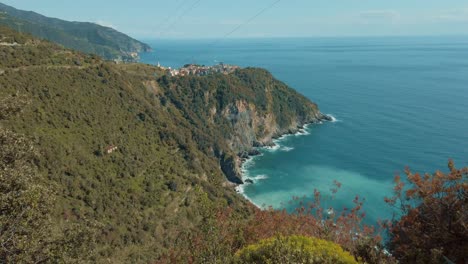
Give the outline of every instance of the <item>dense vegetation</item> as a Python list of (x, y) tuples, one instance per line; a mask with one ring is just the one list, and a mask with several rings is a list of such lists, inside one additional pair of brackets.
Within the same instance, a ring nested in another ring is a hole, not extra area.
[(406, 263), (442, 263), (446, 262), (461, 263), (467, 263), (468, 257), (468, 168), (456, 169), (454, 164), (451, 160), (448, 166), (449, 172), (445, 174), (439, 171), (432, 175), (422, 175), (406, 170), (406, 181), (396, 176), (395, 196), (387, 199), (387, 203), (395, 207), (401, 213), (389, 226), (390, 236), (389, 247), (397, 258)]
[[(394, 259), (384, 251), (381, 239), (374, 227), (363, 225), (364, 214), (362, 210), (363, 200), (356, 197), (353, 208), (336, 211), (334, 215), (327, 215), (327, 208), (321, 207), (321, 194), (316, 191), (312, 202), (304, 203), (293, 215), (283, 210), (256, 210), (247, 218), (236, 215), (234, 208), (228, 208), (204, 201), (205, 206), (204, 219), (194, 230), (181, 234), (171, 250), (160, 259), (159, 263), (238, 263), (241, 250), (249, 250), (249, 246), (260, 243), (264, 240), (274, 242), (271, 246), (285, 250), (292, 254), (298, 249), (290, 244), (287, 239), (276, 240), (271, 238), (298, 236), (302, 236), (334, 242), (347, 251), (358, 261), (368, 263), (396, 263)], [(334, 192), (338, 191), (340, 183), (336, 183)], [(329, 263), (326, 258), (316, 263)], [(270, 257), (277, 257), (274, 251)], [(288, 263), (272, 261), (269, 263)], [(333, 246), (322, 250), (336, 248)], [(319, 253), (315, 257), (319, 260)]]
[[(43, 263), (48, 262), (59, 263), (85, 262), (93, 257), (94, 251), (96, 229), (98, 226), (96, 222), (85, 219), (78, 221), (70, 221), (58, 226), (54, 226), (51, 215), (56, 199), (56, 185), (50, 182), (38, 172), (35, 162), (39, 156), (31, 140), (0, 126), (0, 249), (0, 263)], [(0, 121), (10, 117), (14, 117), (23, 110), (28, 103), (28, 99), (16, 95), (6, 97), (0, 100)]]
[[(365, 215), (362, 210), (363, 200), (358, 197), (354, 200), (355, 207), (338, 211), (331, 215), (327, 214), (327, 208), (321, 207), (321, 194), (315, 190), (313, 196), (315, 201), (306, 203), (293, 214), (272, 209), (263, 211), (257, 210), (247, 219), (236, 216), (233, 210), (211, 205), (211, 210), (204, 214), (205, 219), (196, 230), (182, 236), (169, 253), (162, 258), (160, 263), (237, 263), (239, 254), (267, 238), (271, 242), (275, 237), (300, 235), (334, 242), (353, 255), (358, 262), (379, 264), (384, 263), (465, 263), (468, 259), (468, 229), (466, 225), (468, 217), (468, 168), (456, 169), (453, 163), (449, 161), (449, 173), (438, 172), (422, 176), (411, 173), (408, 169), (406, 180), (396, 176), (395, 196), (387, 199), (388, 204), (393, 205), (398, 213), (394, 219), (383, 222), (378, 230), (362, 224)], [(274, 242), (275, 248), (288, 248), (288, 241), (281, 240)], [(331, 189), (333, 194), (339, 191), (340, 183), (335, 182), (336, 187)], [(379, 234), (385, 232), (388, 241), (383, 241)], [(292, 247), (293, 252), (298, 248)]]
[[(44, 178), (46, 185), (56, 186), (53, 205), (49, 210), (54, 231), (60, 233), (60, 228), (68, 223), (79, 223), (86, 219), (94, 220), (101, 226), (97, 233), (96, 260), (111, 258), (114, 262), (141, 261), (155, 259), (169, 247), (180, 229), (189, 229), (202, 219), (200, 197), (206, 196), (217, 204), (233, 206), (239, 215), (248, 215), (251, 208), (243, 198), (236, 194), (220, 168), (220, 159), (238, 154), (226, 143), (231, 131), (228, 122), (218, 115), (209, 123), (205, 117), (209, 110), (206, 106), (226, 104), (230, 96), (241, 97), (240, 92), (248, 92), (249, 87), (240, 77), (223, 75), (206, 77), (172, 78), (156, 67), (138, 64), (116, 64), (103, 61), (97, 57), (80, 54), (5, 28), (0, 28), (2, 42), (10, 45), (0, 45), (0, 98), (26, 98), (29, 103), (18, 116), (6, 116), (1, 122), (3, 127), (22, 137), (28, 138), (38, 153), (33, 160), (39, 178)], [(239, 76), (261, 74), (265, 79), (258, 78), (259, 85), (278, 84), (284, 89), (289, 89), (262, 70), (249, 69), (239, 73)], [(203, 94), (203, 89), (209, 90), (218, 96), (209, 97), (206, 103)], [(106, 148), (112, 145), (118, 148), (114, 153), (106, 153)], [(237, 84), (242, 85), (242, 89), (235, 91)]]
[[(357, 261), (371, 263), (414, 263), (467, 262), (468, 169), (458, 170), (450, 163), (450, 173), (421, 176), (407, 172), (407, 186), (398, 177), (394, 196), (386, 201), (398, 208), (402, 214), (384, 226), (389, 232), (389, 249), (394, 257), (388, 255), (376, 230), (363, 224), (362, 198), (354, 199), (355, 206), (329, 215), (321, 205), (320, 192), (313, 193), (313, 202), (302, 206), (294, 215), (281, 211), (256, 209), (235, 192), (223, 173), (222, 162), (236, 156), (255, 142), (232, 139), (242, 137), (236, 124), (254, 110), (258, 117), (269, 116), (279, 128), (288, 128), (293, 122), (312, 120), (318, 107), (261, 69), (243, 69), (227, 75), (171, 77), (159, 68), (141, 64), (116, 64), (104, 61), (97, 57), (74, 52), (0, 26), (0, 126), (0, 262), (21, 263), (147, 263), (151, 261), (166, 263), (241, 263), (242, 249), (255, 251), (259, 246), (248, 247), (265, 239), (275, 242), (266, 247), (295, 253), (296, 242), (281, 238), (298, 235), (309, 238), (301, 238), (302, 248), (311, 246), (310, 241), (327, 240), (339, 245), (326, 247), (341, 252), (348, 251)], [(253, 132), (261, 138), (270, 128), (259, 125)], [(337, 181), (333, 192), (338, 191), (340, 185)]]
[(142, 52), (150, 50), (149, 46), (113, 29), (92, 23), (78, 22), (71, 22), (43, 16), (37, 13), (19, 10), (9, 6), (0, 3), (0, 25), (7, 26), (21, 32), (29, 33), (37, 37), (58, 43), (68, 48), (76, 49), (89, 54), (96, 54), (110, 60), (119, 59), (117, 60), (132, 61), (136, 59), (130, 53), (138, 52)]

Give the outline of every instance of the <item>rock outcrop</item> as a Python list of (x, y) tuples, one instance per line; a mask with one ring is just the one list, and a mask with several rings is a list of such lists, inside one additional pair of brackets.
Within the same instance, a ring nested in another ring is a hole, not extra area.
[(221, 168), (223, 172), (226, 176), (229, 181), (236, 184), (243, 184), (242, 176), (240, 168), (241, 162), (240, 163), (240, 158), (237, 156), (229, 156), (231, 157), (226, 157), (222, 158), (220, 162)]
[(286, 125), (279, 125), (277, 121), (280, 117), (278, 117), (273, 113), (262, 114), (258, 112), (255, 105), (244, 100), (240, 100), (229, 105), (222, 111), (222, 115), (232, 123), (233, 133), (228, 140), (228, 144), (233, 151), (239, 155), (222, 161), (221, 166), (229, 181), (239, 184), (243, 183), (242, 176), (240, 168), (242, 164), (249, 156), (253, 156), (261, 154), (256, 148), (259, 147), (274, 146), (273, 139), (274, 139), (286, 134), (293, 134), (304, 128), (304, 124), (315, 123), (322, 121), (331, 121), (330, 117), (319, 112), (315, 104), (308, 102), (310, 110), (301, 115), (294, 116)]
[(255, 147), (274, 146), (273, 139), (285, 134), (298, 132), (306, 124), (330, 119), (319, 111), (317, 105), (282, 82), (276, 79), (267, 70), (256, 68), (244, 68), (229, 74), (214, 74), (202, 77), (196, 76), (187, 76), (168, 78), (163, 76), (159, 82), (162, 89), (166, 91), (165, 96), (176, 108), (182, 111), (189, 122), (198, 129), (197, 134), (201, 131), (210, 137), (209, 141), (202, 138), (199, 142), (201, 148), (211, 148), (216, 151), (209, 151), (220, 161), (220, 168), (226, 176), (228, 180), (234, 183), (242, 183), (240, 165), (248, 156), (260, 154), (254, 151)]

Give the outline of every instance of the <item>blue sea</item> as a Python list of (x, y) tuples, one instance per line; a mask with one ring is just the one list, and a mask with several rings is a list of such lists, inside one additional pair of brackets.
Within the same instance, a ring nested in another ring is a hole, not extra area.
[[(242, 186), (240, 191), (255, 204), (261, 207), (270, 206), (292, 210), (291, 197), (312, 197), (315, 188), (322, 193), (324, 207), (350, 207), (356, 194), (365, 199), (366, 223), (373, 223), (379, 219), (391, 218), (393, 212), (383, 201), (384, 197), (392, 195), (393, 179), (396, 174), (403, 174), (406, 167), (416, 172), (426, 173), (438, 170), (447, 171), (447, 161), (452, 158), (458, 167), (468, 166), (468, 37), (382, 37), (378, 38), (322, 38), (225, 40), (217, 43), (210, 40), (171, 40), (147, 41), (155, 48), (152, 53), (142, 54), (142, 62), (152, 64), (160, 63), (164, 66), (179, 67), (187, 63), (211, 65), (221, 62), (243, 66), (263, 67), (272, 72), (276, 78), (286, 83), (318, 104), (321, 112), (335, 116), (336, 121), (309, 126), (304, 134), (285, 137), (277, 141), (278, 147), (271, 149), (262, 149), (263, 155), (256, 157), (244, 164), (244, 177), (254, 179), (254, 184)], [(334, 196), (329, 193), (335, 179), (342, 184), (341, 190)]]

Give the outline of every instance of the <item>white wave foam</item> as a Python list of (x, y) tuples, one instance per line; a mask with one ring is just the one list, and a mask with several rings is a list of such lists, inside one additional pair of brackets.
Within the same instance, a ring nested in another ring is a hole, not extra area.
[(337, 122), (341, 122), (341, 120), (337, 119), (334, 115), (330, 114), (327, 114), (327, 116), (328, 116), (333, 120), (329, 121), (333, 123)]
[(283, 135), (282, 135), (278, 138), (276, 139), (278, 140), (282, 140), (288, 137), (289, 135), (290, 134), (285, 134)]
[(292, 147), (284, 146), (280, 144), (281, 142), (281, 140), (274, 140), (275, 145), (273, 146), (268, 147), (264, 147), (267, 151), (272, 152), (282, 151), (287, 152), (291, 151), (295, 148)]
[[(248, 169), (254, 165), (255, 163), (255, 157), (259, 157), (257, 156), (253, 157), (250, 157), (242, 163), (241, 168), (242, 175), (245, 176), (248, 174)], [(260, 154), (259, 156), (261, 156)]]
[(286, 135), (284, 135), (276, 139), (273, 139), (273, 143), (277, 146), (279, 146), (274, 150), (276, 150), (281, 147), (281, 143), (288, 140), (286, 139), (289, 137), (294, 135), (288, 134)]
[(235, 188), (236, 192), (241, 194), (245, 197), (248, 197), (244, 195), (244, 186), (243, 184), (241, 185), (237, 185)]
[(274, 140), (274, 144), (275, 143), (273, 146), (269, 146), (263, 147), (267, 150), (271, 152), (274, 152), (280, 149), (280, 145), (278, 144), (278, 140)]
[(258, 175), (254, 177), (249, 178), (253, 180), (256, 182), (260, 180), (264, 180), (269, 178), (267, 177), (269, 176), (265, 175), (261, 174), (263, 175)]
[(243, 185), (239, 185), (234, 189), (240, 194), (252, 204), (258, 208), (260, 209), (264, 209), (263, 207), (256, 203), (249, 197), (246, 195), (245, 194), (245, 187), (248, 185), (244, 184)]
[(286, 147), (283, 147), (282, 146), (281, 151), (289, 152), (295, 149), (293, 147), (289, 147), (285, 146)]
[(297, 136), (301, 136), (310, 135), (310, 131), (309, 133), (306, 129), (301, 129), (296, 133), (293, 135)]
[(292, 135), (289, 134), (285, 134), (281, 136), (276, 139), (273, 140), (274, 143), (280, 142), (285, 140), (286, 139)]

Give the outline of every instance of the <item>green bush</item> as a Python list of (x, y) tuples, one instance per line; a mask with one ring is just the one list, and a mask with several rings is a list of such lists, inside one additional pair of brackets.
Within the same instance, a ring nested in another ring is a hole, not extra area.
[(236, 261), (239, 263), (321, 263), (358, 263), (349, 253), (345, 251), (337, 244), (325, 240), (302, 236), (297, 236), (283, 237), (279, 236), (274, 238), (263, 240), (258, 243), (245, 248), (236, 253)]

